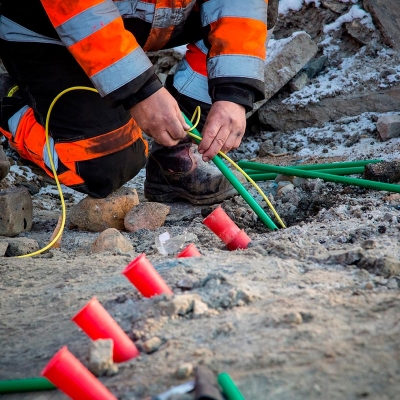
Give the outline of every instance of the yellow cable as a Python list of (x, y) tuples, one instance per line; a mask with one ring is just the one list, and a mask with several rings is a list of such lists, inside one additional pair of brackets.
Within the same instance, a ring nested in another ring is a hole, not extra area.
[[(285, 225), (271, 203), (267, 197), (261, 189), (251, 177), (238, 165), (229, 157), (221, 151), (217, 152), (230, 163), (250, 182), (256, 189), (266, 202), (269, 207), (275, 216), (282, 227), (285, 228), (287, 227)], [(199, 122), (201, 110), (199, 106), (197, 106), (191, 120), (192, 123), (197, 113), (197, 118), (195, 123), (187, 132), (190, 136), (197, 139), (201, 141), (202, 139), (201, 137), (194, 134), (191, 131), (195, 129)]]
[(41, 249), (31, 253), (19, 256), (16, 258), (24, 258), (34, 256), (42, 253), (52, 247), (57, 241), (63, 232), (66, 220), (66, 208), (64, 198), (57, 174), (53, 159), (51, 152), (49, 140), (49, 125), (50, 115), (53, 108), (58, 99), (63, 95), (68, 92), (75, 90), (87, 90), (92, 91), (97, 93), (98, 91), (93, 88), (81, 86), (74, 86), (76, 87), (71, 87), (59, 93), (54, 99), (51, 104), (47, 113), (45, 127), (46, 143), (47, 151), (49, 158), (51, 167), (60, 197), (62, 209), (62, 219), (61, 226), (57, 234), (51, 242), (46, 246)]

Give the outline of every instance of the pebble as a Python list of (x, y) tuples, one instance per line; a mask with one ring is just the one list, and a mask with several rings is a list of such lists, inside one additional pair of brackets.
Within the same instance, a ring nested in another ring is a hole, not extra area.
[(207, 313), (209, 309), (207, 304), (203, 302), (198, 300), (194, 300), (193, 307), (193, 318), (198, 318)]
[(137, 230), (144, 229), (155, 230), (160, 227), (164, 225), (166, 218), (170, 211), (170, 207), (165, 205), (165, 204), (153, 202), (145, 202), (147, 203), (142, 203), (137, 206), (132, 208), (126, 215), (124, 219), (124, 225), (126, 229), (130, 232), (136, 232)]
[(371, 282), (367, 282), (365, 285), (365, 289), (368, 290), (373, 290), (374, 288), (374, 284)]
[(27, 254), (39, 250), (39, 245), (35, 240), (22, 237), (19, 238), (14, 238), (0, 239), (0, 242), (7, 243), (8, 245), (5, 255), (11, 257), (19, 256)]
[(185, 379), (192, 375), (193, 371), (193, 365), (190, 363), (182, 363), (177, 369), (175, 374), (178, 379)]
[(376, 241), (375, 241), (371, 239), (366, 239), (361, 245), (362, 248), (366, 250), (375, 248), (376, 246)]
[(143, 343), (143, 349), (146, 353), (150, 354), (156, 351), (160, 348), (162, 344), (162, 340), (158, 337), (154, 337), (150, 339), (149, 339)]
[(176, 295), (170, 300), (160, 301), (159, 306), (162, 314), (170, 316), (170, 317), (175, 316), (183, 316), (193, 311), (195, 301), (202, 303), (201, 297), (197, 294), (184, 294), (182, 295)]
[(90, 343), (89, 354), (89, 369), (94, 375), (98, 377), (103, 375), (110, 376), (114, 375), (118, 373), (118, 367), (113, 361), (113, 348), (114, 344), (112, 339), (98, 339)]
[(302, 324), (303, 320), (302, 315), (298, 312), (291, 312), (286, 314), (285, 314), (282, 319), (282, 322), (287, 324), (294, 325), (298, 325)]
[(185, 278), (184, 278), (177, 282), (177, 287), (183, 290), (190, 290), (193, 288), (194, 284), (194, 283), (191, 279)]
[(117, 229), (113, 228), (108, 228), (102, 232), (96, 239), (93, 243), (91, 249), (93, 253), (114, 252), (120, 252), (125, 253), (130, 252), (134, 250), (133, 246), (130, 241), (121, 234)]
[(393, 278), (389, 280), (386, 286), (390, 289), (398, 289), (399, 287), (397, 280)]

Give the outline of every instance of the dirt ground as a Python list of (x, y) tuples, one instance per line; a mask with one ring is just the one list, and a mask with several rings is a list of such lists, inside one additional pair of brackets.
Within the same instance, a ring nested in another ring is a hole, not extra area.
[[(158, 336), (162, 341), (161, 347), (151, 355), (142, 351), (139, 357), (120, 365), (117, 376), (99, 378), (121, 400), (137, 400), (156, 395), (186, 380), (177, 378), (176, 371), (183, 363), (208, 366), (216, 373), (226, 371), (231, 375), (247, 400), (354, 400), (358, 399), (393, 400), (400, 398), (400, 243), (400, 196), (311, 179), (284, 195), (278, 193), (278, 183), (272, 180), (260, 183), (289, 227), (272, 232), (257, 221), (249, 207), (237, 196), (221, 205), (251, 237), (252, 243), (248, 250), (231, 252), (201, 222), (211, 209), (182, 203), (173, 203), (165, 225), (155, 231), (145, 230), (122, 234), (133, 243), (135, 251), (127, 254), (115, 253), (92, 254), (90, 248), (98, 233), (76, 231), (67, 224), (61, 247), (31, 259), (0, 258), (0, 379), (13, 379), (37, 376), (55, 353), (64, 345), (87, 366), (90, 339), (70, 320), (94, 295), (141, 349), (146, 340)], [(285, 165), (379, 158), (386, 160), (400, 159), (400, 138), (381, 143), (375, 127), (378, 113), (366, 114), (295, 132), (271, 132), (256, 123), (252, 126), (242, 146), (234, 155), (236, 159), (253, 159), (267, 163)], [(191, 309), (180, 315), (164, 315), (163, 306), (167, 300), (162, 296), (150, 299), (142, 298), (121, 273), (125, 266), (140, 253), (145, 253), (177, 296), (197, 293), (209, 309), (198, 316)], [(31, 165), (23, 165), (16, 155), (7, 150), (16, 162), (2, 187), (24, 184), (38, 190), (33, 196), (34, 214), (32, 231), (20, 235), (35, 239), (41, 245), (47, 244), (60, 213), (60, 204), (54, 185), (44, 180)], [(176, 259), (177, 249), (167, 256), (162, 256), (155, 245), (157, 236), (167, 231), (180, 242), (180, 249), (192, 241), (203, 255), (199, 258)], [(5, 400), (33, 400), (66, 399), (59, 390), (27, 394), (0, 395)], [(289, 154), (281, 157), (257, 157), (260, 146), (267, 140)], [(65, 188), (68, 212), (84, 196)], [(357, 53), (357, 70), (370, 55), (350, 46), (348, 41), (343, 51)], [(143, 171), (127, 185), (136, 188), (143, 203)], [(376, 58), (378, 63), (396, 65), (397, 58)], [(302, 23), (296, 14), (287, 32)], [(307, 90), (316, 92), (323, 78), (319, 78)], [(316, 10), (309, 4), (303, 14), (303, 19)], [(182, 280), (190, 282), (191, 290), (182, 290)], [(263, 200), (254, 190), (249, 189), (261, 205)], [(364, 71), (369, 71), (370, 63), (366, 61)], [(281, 27), (276, 37), (283, 36)]]

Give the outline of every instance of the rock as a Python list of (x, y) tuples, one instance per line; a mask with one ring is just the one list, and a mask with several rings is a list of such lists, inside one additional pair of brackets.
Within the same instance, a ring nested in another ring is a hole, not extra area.
[(193, 311), (195, 301), (202, 302), (201, 297), (197, 294), (185, 294), (183, 295), (176, 295), (170, 300), (160, 301), (159, 306), (162, 314), (170, 316), (170, 317), (175, 316), (183, 316)]
[(275, 45), (269, 46), (267, 61), (265, 67), (265, 100), (256, 103), (253, 109), (252, 113), (262, 106), (266, 102), (294, 77), (316, 54), (318, 50), (316, 43), (312, 39), (305, 31), (294, 32), (289, 38), (277, 40)]
[(307, 75), (309, 79), (312, 79), (318, 75), (322, 70), (328, 58), (327, 56), (322, 56), (312, 60), (305, 66), (303, 70)]
[(6, 253), (6, 251), (8, 247), (8, 242), (6, 241), (2, 242), (1, 240), (0, 242), (0, 257), (3, 257)]
[(345, 12), (348, 8), (348, 4), (346, 3), (338, 2), (334, 0), (321, 0), (322, 5), (326, 8), (338, 14), (341, 14)]
[(398, 0), (363, 0), (363, 6), (371, 15), (375, 23), (381, 32), (385, 43), (399, 51), (400, 51), (400, 26), (398, 21), (400, 20), (400, 12)]
[(310, 80), (307, 74), (303, 71), (302, 71), (296, 75), (289, 83), (290, 91), (293, 92), (301, 90), (310, 82)]
[(198, 300), (194, 300), (193, 307), (193, 318), (198, 318), (202, 316), (203, 315), (208, 313), (209, 309), (207, 304), (203, 302)]
[(82, 230), (97, 232), (101, 232), (109, 228), (114, 228), (120, 230), (124, 230), (124, 217), (133, 207), (139, 204), (139, 200), (136, 190), (126, 187), (122, 187), (104, 199), (96, 199), (88, 196), (73, 207), (69, 215), (71, 223)]
[(361, 245), (362, 248), (366, 250), (375, 248), (376, 246), (376, 241), (375, 241), (372, 239), (366, 239)]
[(177, 369), (175, 374), (178, 379), (185, 379), (189, 377), (193, 372), (193, 365), (190, 363), (182, 363)]
[(272, 153), (274, 148), (274, 144), (273, 144), (272, 140), (268, 139), (260, 144), (259, 153), (259, 157), (265, 157)]
[(89, 369), (95, 376), (99, 377), (104, 375), (109, 376), (115, 375), (118, 371), (118, 367), (113, 361), (113, 339), (98, 339), (90, 343), (89, 354)]
[(387, 256), (382, 257), (376, 256), (368, 256), (362, 257), (357, 266), (359, 268), (365, 269), (377, 275), (381, 275), (385, 278), (390, 278), (388, 277), (399, 275), (400, 273), (400, 261), (396, 258), (391, 256)]
[(193, 288), (194, 284), (194, 283), (191, 279), (187, 278), (184, 278), (177, 282), (177, 287), (183, 290), (190, 290)]
[(389, 280), (386, 286), (389, 288), (387, 289), (399, 289), (399, 286), (397, 280), (393, 278)]
[(26, 238), (24, 236), (20, 238), (5, 238), (7, 239), (0, 238), (0, 243), (7, 243), (8, 245), (5, 255), (11, 257), (13, 257), (28, 254), (35, 251), (39, 250), (39, 244), (35, 240)]
[(10, 164), (6, 155), (4, 152), (3, 148), (0, 144), (0, 182), (8, 173), (10, 168)]
[(158, 350), (162, 344), (162, 340), (158, 337), (154, 337), (150, 339), (149, 339), (143, 343), (143, 349), (146, 353), (150, 354)]
[(99, 235), (93, 243), (91, 249), (93, 253), (112, 252), (120, 252), (125, 253), (133, 251), (133, 246), (128, 239), (123, 236), (117, 229), (113, 228), (108, 228)]
[(281, 99), (272, 99), (260, 108), (258, 112), (260, 123), (270, 125), (275, 131), (289, 132), (308, 127), (315, 126), (320, 126), (326, 122), (332, 122), (344, 117), (348, 117), (357, 116), (363, 113), (368, 112), (384, 113), (391, 112), (398, 112), (400, 100), (400, 86), (377, 91), (353, 93), (340, 95), (333, 98), (326, 98), (319, 100), (316, 104), (298, 105), (283, 104)]
[(362, 23), (360, 19), (355, 19), (350, 22), (345, 23), (345, 26), (347, 31), (349, 35), (362, 44), (366, 45), (367, 44), (371, 42), (373, 38), (374, 29), (370, 29), (367, 25)]
[[(278, 187), (277, 195), (282, 197), (291, 192), (294, 190), (294, 185), (291, 183), (285, 185), (280, 188)], [(282, 183), (281, 181), (280, 183)]]
[(13, 188), (2, 190), (0, 190), (0, 236), (7, 236), (14, 237), (24, 231), (29, 231), (32, 226), (32, 214), (33, 206), (31, 197), (28, 190), (24, 187), (20, 187), (18, 188)]
[(382, 162), (374, 164), (367, 164), (364, 168), (364, 173), (363, 175), (364, 179), (388, 183), (396, 183), (400, 181), (400, 161), (391, 161), (387, 162)]
[(134, 232), (138, 230), (143, 229), (155, 230), (160, 227), (163, 226), (167, 215), (169, 215), (170, 207), (165, 205), (165, 204), (153, 202), (145, 202), (147, 203), (142, 203), (135, 207), (130, 210), (126, 215), (124, 219), (124, 225), (126, 229), (130, 232)]
[(285, 324), (294, 325), (299, 325), (303, 323), (303, 319), (301, 313), (297, 312), (291, 312), (284, 315), (283, 316), (281, 322)]
[(350, 265), (355, 263), (355, 262), (360, 260), (363, 254), (361, 248), (357, 247), (355, 248), (343, 250), (333, 250), (328, 252), (328, 257), (327, 261), (329, 264), (333, 264)]
[(367, 282), (364, 287), (366, 290), (372, 290), (374, 289), (374, 285), (373, 282)]
[(386, 141), (392, 138), (400, 137), (400, 113), (395, 115), (384, 115), (379, 117), (377, 123), (377, 129), (379, 134), (382, 141)]

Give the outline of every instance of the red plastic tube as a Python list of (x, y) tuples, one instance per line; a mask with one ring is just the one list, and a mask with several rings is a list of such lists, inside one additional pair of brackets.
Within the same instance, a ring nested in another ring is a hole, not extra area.
[(73, 400), (118, 400), (91, 372), (64, 346), (56, 353), (43, 370), (41, 374)]
[(251, 241), (251, 240), (248, 236), (244, 231), (245, 230), (241, 230), (236, 236), (236, 237), (227, 244), (227, 248), (232, 251), (235, 250), (242, 249), (246, 249)]
[(193, 243), (190, 243), (185, 249), (176, 256), (176, 258), (182, 258), (197, 257), (201, 256), (201, 254), (197, 249)]
[(114, 344), (113, 355), (113, 360), (117, 363), (127, 361), (139, 355), (139, 352), (135, 345), (117, 323), (99, 302), (95, 296), (71, 319), (93, 340), (102, 339), (113, 339)]
[(166, 294), (173, 295), (172, 291), (155, 269), (148, 259), (146, 258), (145, 254), (141, 254), (130, 263), (122, 272), (126, 277), (138, 290), (144, 297), (151, 297), (162, 294)]
[(213, 232), (226, 244), (230, 242), (240, 233), (240, 229), (232, 220), (226, 213), (221, 206), (219, 206), (203, 220), (203, 224), (205, 225)]

